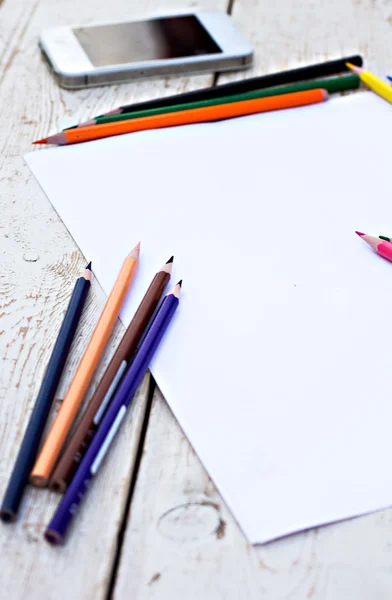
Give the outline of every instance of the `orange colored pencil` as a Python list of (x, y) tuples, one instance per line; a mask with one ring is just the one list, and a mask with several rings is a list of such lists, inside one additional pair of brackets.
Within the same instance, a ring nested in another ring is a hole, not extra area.
[(124, 301), (137, 269), (140, 244), (140, 242), (131, 252), (125, 260), (111, 293), (108, 298), (99, 320), (62, 404), (57, 416), (47, 437), (32, 471), (30, 475), (30, 483), (38, 487), (46, 487), (58, 459), (74, 420), (80, 407), (115, 324)]
[(322, 89), (310, 90), (281, 95), (236, 102), (157, 115), (98, 125), (89, 126), (67, 130), (49, 137), (33, 142), (35, 144), (56, 144), (60, 145), (77, 143), (112, 136), (139, 131), (219, 120), (258, 113), (319, 103), (328, 99), (328, 92)]

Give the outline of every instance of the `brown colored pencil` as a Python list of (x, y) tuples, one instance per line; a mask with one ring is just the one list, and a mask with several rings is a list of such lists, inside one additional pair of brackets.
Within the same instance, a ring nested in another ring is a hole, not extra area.
[(156, 274), (139, 306), (94, 394), (89, 402), (85, 411), (58, 464), (50, 481), (50, 490), (61, 492), (65, 491), (89, 446), (92, 439), (122, 377), (133, 356), (150, 320), (154, 313), (170, 278), (173, 256), (167, 262)]

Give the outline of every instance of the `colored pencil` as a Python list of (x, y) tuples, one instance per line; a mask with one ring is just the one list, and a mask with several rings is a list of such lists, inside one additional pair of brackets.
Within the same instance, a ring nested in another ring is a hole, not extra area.
[(328, 93), (321, 89), (300, 92), (227, 104), (191, 110), (123, 121), (116, 123), (110, 123), (68, 130), (32, 143), (39, 144), (57, 144), (62, 145), (94, 140), (116, 135), (153, 129), (214, 121), (264, 112), (313, 104), (325, 101), (328, 97)]
[(0, 518), (5, 524), (16, 520), (17, 514), (24, 491), (27, 484), (30, 472), (36, 458), (41, 439), (54, 397), (67, 357), (73, 339), (78, 325), (91, 283), (91, 262), (76, 282), (72, 295), (48, 363), (28, 425), (24, 435), (2, 503), (0, 511)]
[(96, 474), (109, 447), (122, 421), (135, 393), (166, 330), (177, 308), (179, 300), (181, 281), (174, 288), (164, 299), (131, 365), (125, 375), (109, 407), (100, 424), (96, 434), (57, 509), (44, 535), (47, 541), (53, 544), (59, 544), (63, 543), (67, 529), (90, 484), (92, 479)]
[(385, 236), (379, 235), (379, 237), (378, 235), (379, 239), (389, 242), (392, 242), (392, 238)]
[(87, 347), (55, 420), (40, 452), (29, 479), (30, 483), (38, 487), (43, 487), (47, 485), (78, 411), (80, 407), (113, 329), (122, 306), (137, 269), (140, 244), (137, 244), (126, 259), (107, 301)]
[(106, 370), (80, 421), (59, 462), (50, 481), (50, 487), (53, 491), (64, 492), (75, 472), (91, 441), (123, 375), (130, 362), (145, 331), (158, 305), (167, 284), (170, 279), (173, 257), (171, 257), (156, 274), (151, 283)]
[(384, 240), (380, 240), (379, 238), (375, 237), (356, 231), (357, 235), (368, 244), (380, 255), (390, 261), (392, 261), (392, 243)]
[(288, 86), (275, 87), (264, 90), (258, 90), (242, 94), (226, 96), (220, 98), (184, 104), (179, 104), (166, 107), (128, 113), (123, 113), (104, 116), (95, 118), (85, 123), (79, 127), (118, 122), (130, 119), (147, 117), (193, 109), (230, 103), (292, 93), (320, 88), (324, 89), (331, 94), (351, 90), (358, 89), (360, 85), (360, 79), (356, 74), (333, 78), (299, 83)]
[(391, 82), (392, 82), (392, 76), (387, 75), (387, 79)]
[(391, 103), (392, 103), (392, 87), (386, 82), (369, 71), (351, 64), (347, 63), (347, 65), (353, 72), (359, 76), (362, 82), (366, 84), (369, 88), (382, 98)]
[(125, 105), (100, 115), (101, 117), (113, 114), (128, 113), (166, 107), (174, 105), (217, 99), (225, 96), (241, 94), (273, 87), (335, 75), (349, 70), (345, 63), (362, 66), (363, 60), (359, 54), (348, 57), (324, 62), (298, 68), (232, 82), (221, 85), (150, 100), (133, 104)]

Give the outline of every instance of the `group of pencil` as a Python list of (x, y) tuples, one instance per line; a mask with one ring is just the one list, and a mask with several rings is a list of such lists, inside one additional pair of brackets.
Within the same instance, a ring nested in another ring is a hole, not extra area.
[(181, 281), (160, 301), (170, 279), (173, 261), (173, 256), (161, 267), (155, 275), (93, 395), (89, 401), (76, 428), (69, 438), (70, 432), (113, 329), (138, 267), (140, 247), (139, 243), (126, 258), (52, 426), (38, 454), (39, 447), (45, 426), (72, 340), (85, 303), (91, 280), (91, 262), (76, 283), (62, 326), (59, 333), (5, 493), (0, 511), (0, 519), (6, 523), (15, 521), (24, 491), (28, 482), (37, 487), (47, 487), (64, 495), (44, 534), (46, 541), (55, 544), (63, 543), (67, 529), (92, 479), (97, 472), (156, 350), (178, 306), (181, 286)]
[(384, 98), (392, 102), (392, 86), (361, 68), (363, 61), (361, 56), (355, 55), (340, 59), (217, 86), (135, 104), (123, 106), (51, 136), (34, 142), (36, 144), (71, 144), (123, 134), (152, 129), (215, 121), (269, 111), (303, 106), (323, 102), (328, 99), (329, 94), (339, 93), (359, 88), (361, 80)]

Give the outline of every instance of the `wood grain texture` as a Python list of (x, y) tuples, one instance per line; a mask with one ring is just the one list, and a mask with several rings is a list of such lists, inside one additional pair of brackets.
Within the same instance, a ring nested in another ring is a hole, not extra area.
[[(49, 26), (131, 18), (148, 13), (165, 12), (165, 4), (158, 0), (149, 0), (137, 6), (125, 0), (85, 0), (81, 3), (67, 0), (27, 0), (16, 2), (5, 0), (0, 6), (0, 212), (0, 489), (3, 494), (24, 431), (74, 283), (86, 261), (23, 161), (23, 154), (30, 150), (32, 140), (57, 130), (64, 121), (72, 116), (83, 119), (122, 103), (208, 85), (213, 80), (211, 75), (188, 78), (177, 78), (69, 92), (59, 88), (42, 60), (37, 44), (40, 31)], [(48, 492), (29, 489), (23, 501), (18, 522), (12, 526), (1, 525), (0, 550), (2, 557), (0, 584), (3, 598), (82, 598), (98, 600), (107, 596), (118, 545), (118, 540), (144, 418), (149, 380), (147, 376), (138, 392), (132, 413), (125, 424), (70, 533), (68, 544), (63, 548), (53, 549), (42, 540), (42, 533), (59, 499)], [(105, 301), (104, 294), (95, 280), (57, 395), (62, 399)], [(102, 374), (124, 329), (118, 323), (98, 373)], [(170, 4), (172, 9), (194, 6), (192, 0), (176, 0)], [(206, 1), (203, 6), (212, 7), (214, 3)]]
[[(140, 600), (152, 600), (166, 598), (194, 600), (282, 599), (343, 600), (350, 598), (357, 600), (386, 599), (392, 597), (392, 511), (388, 510), (301, 533), (262, 546), (250, 547), (237, 525), (171, 414), (162, 396), (157, 392), (154, 398), (141, 465), (127, 524), (114, 596), (119, 600), (127, 594)], [(392, 18), (392, 5), (386, 0), (334, 0), (327, 2), (312, 0), (278, 0), (272, 3), (255, 0), (234, 0), (232, 14), (235, 22), (255, 46), (255, 65), (251, 72), (220, 76), (218, 83), (303, 65), (360, 51), (371, 67), (381, 74), (392, 71), (392, 46), (390, 42)]]
[(154, 396), (145, 443), (145, 447), (126, 531), (115, 589), (114, 600), (119, 600), (126, 597), (141, 599), (206, 599), (223, 600), (238, 599), (255, 600), (263, 597), (258, 575), (259, 569), (257, 556), (247, 543), (209, 478), (177, 424), (158, 390)]

